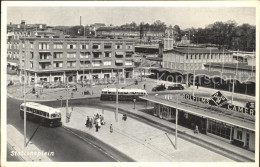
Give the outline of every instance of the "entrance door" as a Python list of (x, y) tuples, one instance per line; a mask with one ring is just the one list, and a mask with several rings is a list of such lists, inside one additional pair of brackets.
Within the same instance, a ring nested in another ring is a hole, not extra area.
[(130, 72), (126, 72), (125, 75), (126, 73), (125, 77), (127, 78), (130, 78)]
[(106, 78), (110, 78), (110, 74), (104, 74), (105, 79)]
[(250, 134), (248, 133), (246, 133), (246, 140), (245, 147), (248, 148), (249, 146)]

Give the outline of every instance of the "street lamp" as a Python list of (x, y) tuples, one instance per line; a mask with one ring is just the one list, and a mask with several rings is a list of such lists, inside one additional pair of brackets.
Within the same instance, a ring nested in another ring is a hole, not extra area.
[[(23, 80), (23, 84), (24, 92), (23, 90), (24, 98), (24, 147), (26, 147), (26, 120), (27, 122), (26, 115), (27, 110), (26, 105), (26, 99), (25, 97), (26, 93), (25, 86), (26, 72), (26, 68), (25, 70), (26, 66), (26, 56), (25, 41), (25, 35), (24, 38), (24, 44), (22, 44), (22, 48), (24, 49), (24, 73)], [(24, 35), (26, 32), (25, 27), (26, 27), (24, 24)]]
[[(84, 36), (83, 41), (84, 39), (84, 46), (81, 48), (84, 50), (83, 53), (83, 72), (82, 81), (83, 85), (82, 83), (83, 92), (82, 90), (83, 97), (85, 95), (84, 92), (85, 92), (84, 88), (85, 74), (85, 68), (86, 62), (85, 58), (86, 54), (85, 49), (86, 51), (85, 37), (85, 26), (83, 26)], [(80, 33), (80, 31), (77, 32)]]
[(133, 99), (134, 104), (134, 108), (133, 108), (135, 111), (135, 105), (136, 99)]

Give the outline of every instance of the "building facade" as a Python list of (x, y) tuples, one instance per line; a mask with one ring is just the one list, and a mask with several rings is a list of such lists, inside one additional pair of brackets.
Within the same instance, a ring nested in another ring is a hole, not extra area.
[(233, 62), (233, 60), (232, 53), (228, 51), (224, 50), (213, 49), (205, 48), (177, 48), (163, 52), (163, 68), (175, 69), (180, 70), (188, 71), (195, 70), (200, 70), (204, 69), (204, 64), (209, 63), (220, 63), (224, 62), (225, 63), (229, 63)]
[(42, 81), (47, 82), (54, 82), (58, 81), (63, 82), (69, 81), (70, 82), (75, 82), (88, 79), (91, 80), (115, 77), (118, 72), (121, 77), (130, 78), (133, 76), (133, 69), (134, 65), (133, 61), (134, 57), (134, 41), (132, 40), (93, 39), (81, 38), (42, 38), (32, 37), (22, 39), (20, 43), (20, 57), (21, 81), (24, 77), (24, 68), (25, 70), (26, 81), (38, 83)]
[(152, 111), (153, 115), (159, 117), (163, 119), (175, 121), (176, 117), (176, 112), (178, 112), (178, 125), (186, 127), (194, 130), (197, 125), (199, 133), (210, 136), (215, 138), (240, 147), (253, 151), (255, 151), (255, 109), (252, 109), (244, 107), (233, 105), (227, 102), (223, 102), (219, 104), (212, 101), (216, 100), (217, 103), (219, 98), (226, 99), (220, 92), (216, 92), (213, 97), (205, 97), (193, 96), (189, 94), (185, 93), (181, 93), (178, 98), (174, 94), (170, 94), (154, 96), (150, 95), (151, 96), (141, 97), (142, 99), (146, 100), (154, 106)]

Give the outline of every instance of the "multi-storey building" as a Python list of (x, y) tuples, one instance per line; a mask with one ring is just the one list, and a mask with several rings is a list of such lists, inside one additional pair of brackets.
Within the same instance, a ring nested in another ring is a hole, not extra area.
[(98, 36), (103, 37), (122, 38), (126, 38), (124, 37), (139, 39), (139, 38), (152, 40), (153, 39), (160, 39), (165, 36), (165, 31), (157, 29), (144, 29), (140, 30), (140, 28), (136, 27), (101, 27), (96, 30), (97, 37)]
[[(25, 37), (37, 36), (42, 37), (46, 36), (46, 32), (50, 32), (51, 31), (56, 32), (52, 35), (57, 34), (58, 31), (57, 30), (53, 30), (53, 28), (48, 26), (45, 24), (25, 24), (25, 22), (23, 19), (20, 24), (13, 24), (11, 23), (7, 25), (7, 65), (12, 69), (17, 69), (19, 65), (19, 52), (20, 38)], [(61, 30), (60, 32), (59, 30), (59, 35), (62, 34)]]
[(89, 79), (109, 78), (114, 77), (119, 73), (119, 76), (127, 78), (131, 78), (133, 75), (133, 69), (134, 65), (133, 61), (134, 45), (133, 40), (113, 39), (103, 39), (71, 38), (43, 38), (32, 37), (28, 38), (21, 40), (20, 46), (21, 80), (23, 77), (23, 72), (25, 67), (27, 81), (32, 81), (37, 83), (41, 81), (51, 82), (60, 81), (64, 82), (68, 80), (69, 82)]
[(204, 69), (204, 64), (209, 63), (223, 63), (221, 62), (229, 63), (233, 62), (233, 58), (232, 53), (226, 50), (222, 50), (206, 48), (175, 48), (175, 49), (164, 51), (163, 56), (163, 68), (167, 68), (171, 69), (182, 70), (186, 71), (193, 70), (200, 70)]

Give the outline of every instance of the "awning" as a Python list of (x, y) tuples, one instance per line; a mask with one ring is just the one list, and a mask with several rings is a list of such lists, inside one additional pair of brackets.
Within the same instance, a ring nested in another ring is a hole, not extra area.
[(92, 61), (100, 61), (101, 63), (102, 59), (92, 59)]
[(123, 60), (115, 60), (116, 64), (117, 63), (123, 64)]
[(9, 64), (11, 66), (18, 66), (17, 63), (13, 62), (9, 62), (6, 64)]
[(116, 52), (116, 55), (124, 55), (124, 52)]

